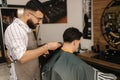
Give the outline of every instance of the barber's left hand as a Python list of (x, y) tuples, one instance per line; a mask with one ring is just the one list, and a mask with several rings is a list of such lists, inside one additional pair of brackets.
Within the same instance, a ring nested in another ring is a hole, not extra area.
[(48, 43), (47, 43), (49, 51), (50, 50), (55, 50), (61, 46), (61, 44), (57, 42), (50, 42)]

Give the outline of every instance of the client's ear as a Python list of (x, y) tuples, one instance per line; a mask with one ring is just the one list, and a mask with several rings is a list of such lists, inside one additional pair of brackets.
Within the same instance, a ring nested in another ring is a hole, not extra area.
[(72, 41), (73, 46), (77, 45), (76, 44), (76, 40)]
[(81, 42), (78, 40), (74, 40), (73, 43), (73, 45), (77, 45)]

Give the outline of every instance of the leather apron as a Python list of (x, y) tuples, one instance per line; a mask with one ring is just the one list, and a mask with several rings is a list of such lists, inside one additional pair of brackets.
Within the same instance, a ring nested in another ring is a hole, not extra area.
[[(18, 80), (40, 80), (40, 67), (38, 58), (33, 60), (32, 60), (23, 64), (19, 63), (21, 62), (16, 61), (15, 65), (15, 69)], [(29, 50), (37, 48), (37, 41), (36, 43), (35, 37), (33, 33), (34, 32), (30, 32), (29, 34), (28, 32), (28, 45), (27, 50)]]

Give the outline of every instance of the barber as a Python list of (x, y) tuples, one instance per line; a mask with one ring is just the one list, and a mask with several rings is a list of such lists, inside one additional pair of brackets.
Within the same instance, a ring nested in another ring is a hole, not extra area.
[(11, 61), (10, 75), (10, 79), (8, 80), (40, 80), (40, 68), (39, 64), (38, 57), (42, 55), (48, 54), (48, 50), (54, 50), (61, 46), (60, 45), (60, 44), (56, 42), (50, 42), (41, 47), (38, 47), (37, 49), (37, 44), (35, 38), (33, 34), (32, 29), (35, 29), (37, 25), (41, 24), (44, 16), (44, 10), (42, 4), (42, 3), (37, 0), (29, 0), (25, 6), (23, 15), (19, 18), (15, 18), (15, 19), (7, 28), (5, 32), (5, 44), (8, 51), (8, 55)]

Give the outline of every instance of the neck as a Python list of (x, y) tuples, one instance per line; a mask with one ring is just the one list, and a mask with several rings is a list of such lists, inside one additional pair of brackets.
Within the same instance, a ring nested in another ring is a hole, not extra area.
[(22, 16), (18, 18), (25, 23), (26, 25), (27, 21), (26, 17), (22, 15)]
[(73, 50), (71, 44), (68, 44), (64, 43), (62, 48), (61, 49), (66, 52), (73, 53)]

